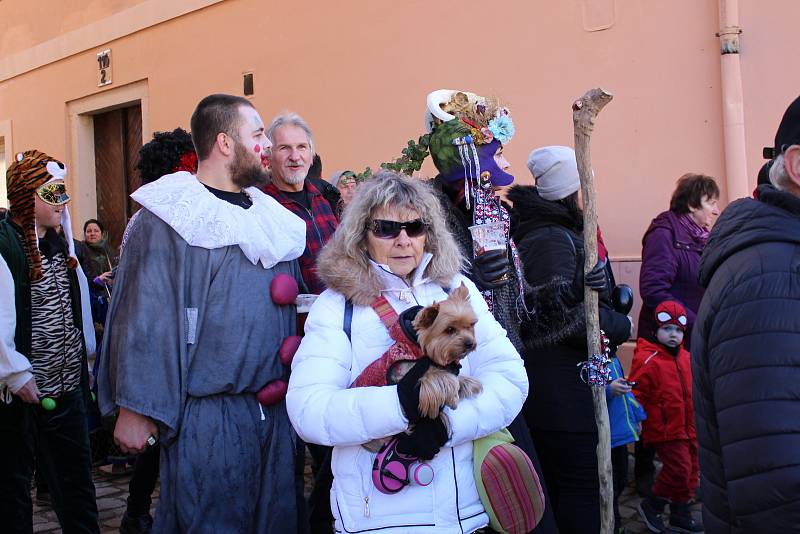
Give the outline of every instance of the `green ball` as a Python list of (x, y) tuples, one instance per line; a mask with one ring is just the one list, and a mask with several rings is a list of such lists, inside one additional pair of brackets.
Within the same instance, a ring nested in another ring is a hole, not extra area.
[(56, 401), (50, 397), (42, 399), (41, 404), (44, 409), (48, 411), (53, 411), (56, 407)]

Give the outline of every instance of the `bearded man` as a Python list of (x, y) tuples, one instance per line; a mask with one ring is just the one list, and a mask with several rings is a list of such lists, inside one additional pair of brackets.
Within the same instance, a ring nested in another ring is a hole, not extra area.
[(196, 176), (182, 170), (140, 187), (131, 197), (144, 207), (131, 229), (116, 279), (102, 352), (107, 361), (101, 367), (99, 387), (101, 408), (105, 413), (120, 408), (114, 438), (124, 451), (139, 452), (161, 441), (161, 492), (153, 532), (293, 532), (298, 524), (292, 457), (295, 438), (280, 394), (260, 404), (255, 394), (285, 378), (287, 372), (278, 355), (283, 340), (295, 333), (295, 306), (284, 298), (272, 299), (271, 285), (300, 281), (297, 259), (305, 247), (305, 223), (255, 187), (266, 183), (266, 151), (270, 148), (261, 118), (248, 99), (218, 94), (201, 99), (191, 118), (192, 138), (199, 162)]
[(305, 250), (299, 261), (303, 279), (309, 293), (319, 294), (326, 288), (316, 275), (316, 260), (322, 248), (332, 237), (339, 224), (334, 212), (336, 206), (330, 204), (318, 186), (319, 182), (314, 183), (307, 175), (315, 155), (313, 134), (307, 123), (297, 113), (285, 113), (275, 117), (267, 129), (267, 136), (272, 143), (271, 162), (272, 182), (262, 190), (274, 198), (286, 208), (305, 221), (307, 226)]

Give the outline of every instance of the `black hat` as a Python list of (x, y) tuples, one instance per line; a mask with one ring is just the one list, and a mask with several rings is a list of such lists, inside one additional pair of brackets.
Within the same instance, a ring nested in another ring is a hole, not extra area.
[[(789, 106), (784, 114), (775, 136), (774, 148), (769, 157), (772, 158), (776, 157), (780, 154), (789, 146), (796, 144), (800, 144), (800, 97), (797, 97)], [(768, 157), (768, 149), (764, 148), (764, 156)]]
[(770, 184), (769, 172), (775, 160), (771, 159), (764, 164), (759, 171), (757, 179), (757, 185)]

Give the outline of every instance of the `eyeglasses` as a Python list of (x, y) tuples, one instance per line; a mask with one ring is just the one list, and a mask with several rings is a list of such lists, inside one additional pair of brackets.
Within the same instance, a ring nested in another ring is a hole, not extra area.
[[(662, 311), (657, 314), (657, 318), (660, 323), (664, 323), (673, 319), (671, 315), (664, 311)], [(687, 326), (687, 317), (684, 315), (679, 315), (676, 319), (679, 324), (683, 326)]]
[(396, 238), (403, 229), (410, 238), (417, 237), (426, 232), (428, 225), (420, 219), (416, 219), (411, 221), (405, 222), (386, 220), (374, 219), (368, 227), (376, 237), (386, 239)]
[(70, 199), (69, 195), (66, 192), (66, 188), (63, 180), (54, 180), (40, 186), (36, 191), (36, 193), (43, 202), (53, 206), (60, 206), (66, 204)]

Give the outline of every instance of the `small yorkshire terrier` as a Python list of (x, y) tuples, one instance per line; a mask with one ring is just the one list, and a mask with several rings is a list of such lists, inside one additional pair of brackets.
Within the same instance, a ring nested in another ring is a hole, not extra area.
[[(469, 302), (469, 291), (463, 283), (452, 291), (446, 300), (435, 303), (420, 310), (412, 324), (416, 332), (423, 355), (430, 358), (433, 364), (420, 379), (420, 395), (419, 412), (424, 417), (433, 418), (442, 417), (449, 430), (449, 424), (445, 415), (440, 410), (445, 405), (455, 410), (460, 399), (472, 397), (482, 392), (482, 385), (478, 379), (458, 374), (459, 362), (477, 347), (474, 328), (478, 320)], [(416, 360), (403, 360), (394, 364), (389, 371), (389, 384), (395, 384), (416, 364)], [(373, 452), (377, 451), (387, 439), (369, 441), (364, 446)]]
[[(457, 375), (452, 371), (458, 369), (458, 362), (475, 349), (476, 345), (474, 327), (477, 322), (477, 318), (469, 302), (469, 289), (463, 284), (452, 291), (447, 299), (423, 308), (412, 322), (424, 355), (430, 358), (435, 365), (430, 367), (420, 380), (420, 413), (423, 417), (437, 418), (443, 405), (456, 409), (459, 399), (475, 396), (483, 390), (479, 380), (467, 376)], [(390, 378), (392, 383), (397, 383), (416, 362), (404, 361), (395, 365), (391, 372)]]

